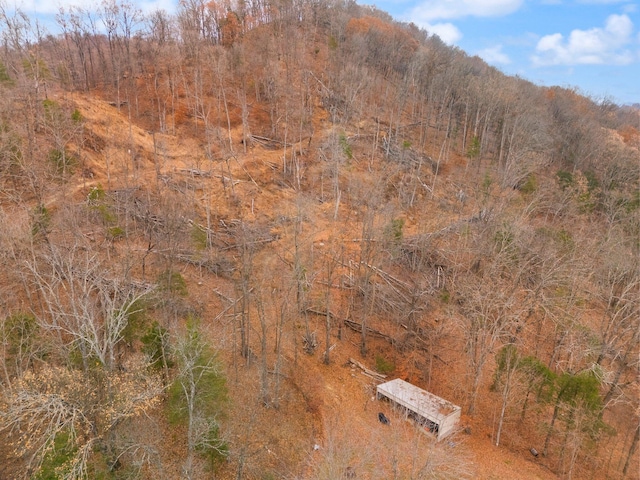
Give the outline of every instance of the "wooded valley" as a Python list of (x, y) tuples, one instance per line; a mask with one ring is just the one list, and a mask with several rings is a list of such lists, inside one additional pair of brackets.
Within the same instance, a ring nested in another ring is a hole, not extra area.
[[(350, 0), (183, 0), (174, 16), (160, 10), (146, 16), (127, 0), (104, 0), (94, 11), (79, 7), (59, 9), (55, 32), (0, 0), (0, 479), (234, 478), (239, 479), (438, 479), (485, 478), (640, 479), (640, 107), (613, 103), (567, 87), (544, 87), (507, 75), (420, 29)], [(440, 443), (374, 397), (377, 378), (402, 378), (464, 408), (460, 430)], [(382, 409), (391, 420), (388, 426), (377, 421)]]

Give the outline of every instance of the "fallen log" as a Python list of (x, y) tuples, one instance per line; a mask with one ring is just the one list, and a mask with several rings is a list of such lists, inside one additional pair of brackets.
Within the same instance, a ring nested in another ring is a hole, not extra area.
[[(378, 338), (383, 338), (393, 344), (393, 338), (377, 330), (373, 329), (369, 327), (366, 327), (366, 334)], [(362, 324), (346, 319), (345, 318), (344, 324), (349, 328), (357, 332), (362, 333)]]
[[(327, 313), (328, 312), (324, 311), (318, 310), (310, 307), (305, 310), (306, 312), (321, 316), (326, 317)], [(329, 316), (332, 318), (336, 317), (335, 316), (330, 310), (329, 312)]]
[(200, 176), (208, 178), (212, 175), (210, 171), (206, 171), (192, 168), (187, 168), (189, 169), (180, 169), (180, 172), (188, 174), (194, 176)]
[(268, 149), (273, 150), (280, 148), (293, 146), (292, 144), (286, 143), (280, 140), (270, 138), (262, 136), (254, 135), (249, 135), (249, 140), (259, 144), (263, 147)]
[(349, 363), (361, 369), (362, 373), (376, 380), (383, 381), (388, 377), (386, 375), (380, 374), (374, 371), (367, 368), (363, 364), (352, 358), (349, 358)]

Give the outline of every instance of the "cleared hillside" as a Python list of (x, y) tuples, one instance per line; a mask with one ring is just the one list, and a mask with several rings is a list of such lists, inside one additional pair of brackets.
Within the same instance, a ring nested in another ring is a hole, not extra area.
[[(639, 111), (587, 99), (573, 90), (541, 87), (507, 76), (412, 26), (395, 23), (385, 13), (346, 2), (245, 2), (243, 6), (185, 3), (175, 18), (159, 13), (143, 18), (127, 4), (104, 4), (100, 19), (115, 19), (109, 36), (92, 31), (83, 10), (63, 11), (67, 32), (31, 43), (32, 25), (4, 20), (5, 48), (0, 55), (0, 235), (2, 316), (0, 477), (14, 478), (132, 478), (638, 478), (639, 195)], [(351, 358), (387, 376), (404, 378), (464, 407), (460, 432), (440, 444), (374, 397), (376, 381), (353, 366)], [(378, 423), (379, 410), (391, 417), (391, 426)]]

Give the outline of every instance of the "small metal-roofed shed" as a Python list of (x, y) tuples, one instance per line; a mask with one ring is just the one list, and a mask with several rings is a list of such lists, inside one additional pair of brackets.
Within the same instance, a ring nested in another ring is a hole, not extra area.
[(379, 399), (383, 397), (404, 408), (420, 423), (426, 426), (436, 435), (439, 441), (453, 432), (460, 419), (461, 407), (403, 380), (398, 378), (377, 386), (377, 398)]

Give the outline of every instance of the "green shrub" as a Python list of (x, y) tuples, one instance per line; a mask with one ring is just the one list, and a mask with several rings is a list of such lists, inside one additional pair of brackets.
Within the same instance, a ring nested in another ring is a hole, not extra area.
[(484, 176), (481, 189), (483, 196), (486, 200), (488, 198), (491, 192), (491, 187), (493, 183), (493, 180), (488, 172)]
[(340, 135), (339, 139), (339, 143), (345, 156), (350, 160), (354, 157), (353, 156), (352, 149), (345, 134), (344, 133)]
[(159, 275), (157, 282), (161, 291), (172, 293), (183, 297), (187, 296), (188, 292), (186, 282), (183, 277), (179, 272), (171, 271), (167, 270)]
[(127, 233), (125, 229), (117, 224), (118, 219), (111, 206), (107, 201), (107, 196), (102, 186), (99, 184), (92, 188), (87, 196), (87, 203), (91, 211), (95, 212), (106, 228), (106, 235), (109, 240), (116, 240), (125, 237)]
[(393, 219), (388, 227), (386, 232), (388, 236), (392, 241), (393, 243), (398, 245), (402, 242), (403, 238), (403, 229), (405, 222), (403, 218), (396, 218), (398, 219)]
[(14, 355), (30, 350), (35, 336), (39, 330), (39, 326), (36, 319), (32, 314), (24, 313), (16, 313), (6, 318), (4, 325), (5, 335), (9, 345), (9, 354)]
[(119, 239), (125, 237), (125, 231), (122, 227), (116, 226), (112, 226), (114, 227), (109, 227), (107, 233), (108, 233), (108, 237), (113, 240)]
[(640, 207), (640, 190), (636, 190), (636, 191), (632, 193), (631, 198), (625, 202), (625, 209), (628, 213), (632, 212), (636, 210)]
[(31, 57), (23, 59), (23, 69), (26, 75), (30, 78), (34, 78), (45, 79), (50, 78), (50, 72), (45, 62), (41, 59), (37, 59), (31, 55), (29, 56)]
[(47, 208), (42, 204), (38, 204), (32, 213), (32, 223), (31, 232), (34, 237), (45, 237), (49, 233), (51, 221), (51, 214)]
[(2, 84), (6, 86), (12, 86), (15, 84), (9, 75), (7, 68), (4, 63), (3, 64), (0, 60), (0, 84)]
[(99, 184), (93, 187), (92, 187), (87, 197), (88, 204), (93, 206), (98, 204), (104, 201), (106, 195), (104, 190), (101, 184)]
[(22, 153), (22, 140), (19, 135), (11, 131), (9, 125), (0, 121), (0, 162), (5, 168), (7, 173), (11, 172), (18, 175), (21, 169), (23, 156)]
[[(176, 342), (173, 348), (173, 356), (179, 367), (179, 374), (169, 388), (168, 393), (169, 420), (173, 423), (179, 423), (187, 420), (189, 412), (187, 408), (183, 382), (191, 384), (192, 380), (195, 387), (194, 409), (199, 411), (202, 415), (215, 416), (220, 415), (228, 399), (228, 392), (222, 366), (215, 352), (201, 334), (198, 327), (199, 319), (190, 316), (187, 320), (187, 331), (184, 338)], [(161, 334), (161, 328), (156, 331)]]
[(474, 135), (467, 151), (467, 157), (471, 159), (478, 157), (480, 155), (481, 145), (480, 140), (478, 136)]
[(202, 228), (197, 225), (193, 225), (191, 232), (191, 236), (196, 248), (199, 250), (205, 250), (208, 246), (208, 240), (206, 231)]
[(156, 370), (162, 370), (165, 366), (169, 368), (173, 367), (174, 363), (169, 354), (169, 335), (167, 330), (158, 324), (158, 322), (154, 322), (145, 335), (140, 339), (143, 345), (142, 350), (147, 356), (149, 360), (151, 369)]
[(558, 180), (558, 183), (562, 189), (563, 190), (573, 185), (573, 177), (572, 173), (564, 171), (560, 170), (562, 171), (558, 171), (556, 175)]
[(377, 371), (382, 374), (387, 375), (391, 373), (395, 370), (395, 365), (392, 361), (388, 361), (388, 360), (381, 356), (377, 355), (375, 358), (376, 368)]
[(73, 442), (68, 433), (58, 433), (51, 446), (45, 455), (42, 463), (37, 473), (32, 478), (35, 480), (59, 480), (70, 466), (66, 464), (73, 458), (76, 449), (73, 445)]
[(222, 461), (228, 457), (229, 451), (228, 444), (220, 438), (220, 429), (217, 422), (212, 422), (209, 429), (204, 435), (201, 441), (196, 447), (196, 451), (204, 458), (208, 461), (210, 468), (215, 469)]
[(47, 113), (51, 112), (53, 110), (58, 108), (58, 103), (51, 99), (46, 98), (42, 103), (44, 108)]
[(516, 239), (511, 225), (505, 223), (503, 227), (495, 233), (493, 238), (496, 252), (504, 254), (513, 261), (517, 261), (518, 247), (516, 243)]
[(187, 331), (184, 337), (177, 340), (174, 350), (175, 361), (179, 366), (179, 373), (168, 389), (168, 418), (171, 423), (176, 424), (188, 425), (194, 422), (207, 427), (197, 432), (187, 428), (188, 445), (193, 445), (195, 451), (210, 462), (212, 468), (228, 455), (228, 445), (221, 438), (218, 419), (223, 416), (228, 397), (225, 377), (222, 372), (222, 367), (215, 353), (198, 331), (198, 318), (188, 318), (187, 323)]
[(442, 290), (440, 294), (440, 299), (442, 303), (447, 304), (449, 303), (451, 299), (451, 295), (449, 291), (446, 288)]
[(72, 113), (71, 116), (71, 120), (75, 123), (80, 123), (83, 121), (83, 117), (80, 111), (76, 108)]
[(105, 225), (113, 225), (117, 220), (115, 214), (111, 210), (109, 206), (102, 204), (94, 207), (93, 206), (93, 210), (97, 212)]
[(77, 161), (73, 155), (63, 150), (55, 149), (50, 149), (48, 157), (50, 162), (55, 169), (56, 173), (61, 174), (59, 175), (71, 174), (77, 164)]
[(575, 246), (575, 242), (572, 237), (572, 234), (568, 231), (563, 229), (557, 232), (556, 238), (559, 244), (562, 246), (563, 250), (569, 251), (573, 250)]
[(584, 175), (587, 181), (587, 187), (590, 192), (592, 192), (600, 188), (600, 183), (595, 173), (591, 171), (585, 171)]
[(79, 341), (74, 342), (69, 351), (68, 358), (68, 364), (71, 368), (75, 369), (97, 371), (101, 369), (104, 365), (98, 357), (91, 353), (84, 352)]
[[(127, 319), (127, 325), (122, 332), (123, 338), (126, 342), (131, 343), (138, 339), (148, 324), (148, 319), (147, 314), (149, 299), (148, 297), (143, 297), (138, 299), (129, 305), (125, 312)], [(118, 315), (121, 312), (117, 312)]]
[(530, 194), (535, 192), (536, 191), (538, 187), (537, 180), (536, 176), (532, 173), (527, 176), (527, 177), (523, 184), (521, 185), (520, 190), (522, 192), (526, 194)]
[(385, 247), (392, 256), (395, 257), (400, 254), (403, 236), (404, 219), (398, 218), (400, 219), (392, 219), (390, 223), (385, 226), (384, 233)]
[[(40, 326), (36, 319), (32, 314), (19, 312), (11, 315), (5, 318), (3, 327), (0, 331), (0, 342), (4, 343), (6, 356), (4, 359), (6, 369), (13, 367), (13, 371), (18, 374), (25, 371), (31, 367), (36, 359), (46, 359), (47, 350), (42, 342), (39, 342), (39, 336)], [(0, 325), (4, 320), (0, 319)]]

